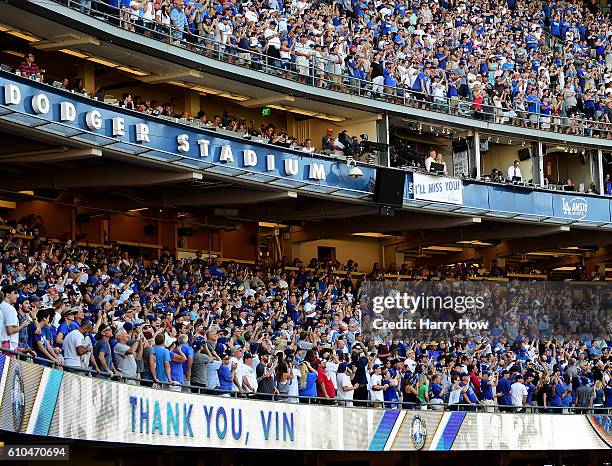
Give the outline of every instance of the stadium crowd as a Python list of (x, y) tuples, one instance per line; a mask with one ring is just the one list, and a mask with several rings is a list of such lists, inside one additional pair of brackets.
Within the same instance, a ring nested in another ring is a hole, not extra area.
[[(3, 244), (0, 260), (2, 294), (0, 308), (0, 342), (5, 354), (24, 353), (41, 363), (75, 371), (90, 370), (96, 378), (123, 378), (129, 383), (230, 396), (252, 396), (279, 401), (331, 403), (424, 409), (440, 409), (449, 402), (450, 408), (542, 412), (588, 412), (612, 409), (612, 329), (608, 326), (603, 335), (594, 332), (598, 305), (576, 314), (567, 324), (578, 337), (566, 338), (542, 331), (537, 339), (512, 331), (513, 326), (497, 317), (492, 331), (460, 334), (437, 339), (419, 339), (387, 332), (371, 332), (365, 326), (368, 302), (363, 300), (364, 283), (384, 279), (384, 270), (376, 263), (370, 274), (357, 275), (358, 264), (312, 260), (308, 267), (287, 268), (285, 263), (248, 265), (205, 258), (199, 251), (193, 259), (177, 259), (167, 251), (151, 263), (117, 248), (91, 248), (70, 242), (60, 243), (9, 235)], [(386, 271), (407, 273), (419, 282), (471, 276), (463, 265), (447, 269), (405, 268)], [(494, 262), (488, 276), (502, 276), (506, 272)], [(516, 320), (530, 313), (518, 306)], [(609, 290), (606, 305), (609, 311), (611, 297)]]
[[(260, 1), (182, 0), (109, 0), (93, 4), (93, 8), (110, 15), (123, 27), (210, 55), (221, 53), (227, 61), (274, 73), (317, 86), (384, 98), (390, 101), (419, 107), (465, 114), (491, 121), (584, 135), (611, 138), (612, 134), (604, 130), (612, 120), (612, 50), (609, 18), (590, 2), (502, 0), (475, 1), (439, 0), (430, 3), (417, 0), (382, 1), (344, 0), (331, 3), (301, 0), (288, 2), (273, 0)], [(91, 0), (78, 0), (83, 10), (92, 9)]]

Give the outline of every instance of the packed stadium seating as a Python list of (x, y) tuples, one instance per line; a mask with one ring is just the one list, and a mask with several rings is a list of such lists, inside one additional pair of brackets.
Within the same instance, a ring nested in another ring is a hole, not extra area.
[[(353, 264), (311, 261), (308, 268), (279, 263), (249, 265), (196, 254), (194, 259), (180, 261), (167, 252), (151, 262), (116, 248), (93, 248), (70, 242), (52, 242), (22, 235), (27, 229), (42, 228), (33, 217), (18, 225), (22, 233), (10, 232), (3, 246), (0, 262), (2, 293), (0, 338), (5, 353), (29, 357), (42, 364), (147, 386), (239, 396), (253, 396), (280, 401), (359, 404), (390, 408), (441, 409), (449, 402), (466, 409), (554, 412), (604, 412), (612, 407), (612, 363), (609, 321), (600, 320), (602, 327), (594, 326), (600, 309), (610, 307), (610, 292), (594, 308), (591, 301), (573, 316), (564, 306), (566, 319), (558, 323), (574, 330), (575, 338), (558, 337), (552, 322), (563, 313), (550, 310), (560, 294), (553, 291), (548, 299), (541, 292), (531, 297), (529, 313), (522, 308), (521, 326), (508, 325), (514, 317), (488, 316), (493, 324), (488, 338), (477, 333), (422, 340), (365, 331), (368, 310), (361, 306), (367, 281), (394, 280), (424, 281), (490, 277), (497, 280), (507, 273), (498, 267), (479, 276), (463, 267), (431, 269), (391, 268), (386, 275), (376, 263), (369, 275), (356, 272)], [(516, 330), (536, 324), (540, 333), (535, 338)], [(545, 299), (551, 322), (538, 311)], [(448, 400), (452, 390), (461, 390), (461, 400)], [(503, 301), (494, 305), (500, 313)], [(597, 317), (585, 317), (592, 310)], [(517, 312), (513, 304), (507, 312)]]
[(607, 16), (590, 3), (536, 2), (496, 0), (491, 2), (436, 2), (430, 5), (419, 2), (338, 2), (333, 4), (299, 1), (285, 4), (274, 0), (258, 3), (170, 1), (73, 2), (69, 5), (93, 16), (107, 19), (118, 26), (218, 59), (319, 87), (356, 94), (425, 109), (482, 119), (487, 121), (592, 137), (610, 138), (612, 75), (609, 70), (612, 63)]

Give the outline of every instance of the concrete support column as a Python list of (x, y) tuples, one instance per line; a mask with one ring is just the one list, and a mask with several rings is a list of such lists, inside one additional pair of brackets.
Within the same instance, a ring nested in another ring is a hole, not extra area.
[[(377, 137), (377, 142), (382, 143), (389, 144), (389, 122), (388, 115), (385, 114), (382, 119), (376, 121)], [(386, 153), (379, 153), (379, 159), (378, 163), (382, 166), (389, 167), (390, 165), (390, 149), (388, 149)]]
[(195, 118), (201, 107), (200, 102), (201, 97), (199, 93), (188, 89), (185, 93), (184, 111), (188, 113), (190, 116)]
[(535, 145), (537, 156), (536, 163), (534, 167), (533, 179), (535, 183), (540, 185), (544, 185), (544, 151), (542, 142), (538, 141)]
[[(473, 145), (474, 159), (474, 163), (476, 170), (476, 176), (475, 178), (479, 180), (481, 176), (481, 169), (482, 163), (481, 163), (480, 140), (480, 135), (478, 131), (474, 131)], [(469, 170), (472, 171), (474, 170)]]
[(604, 192), (604, 184), (603, 161), (603, 152), (601, 148), (597, 150), (597, 172), (596, 177), (595, 184), (598, 194), (602, 195)]
[(94, 95), (96, 90), (95, 77), (95, 71), (93, 63), (85, 61), (78, 64), (77, 71), (79, 78), (83, 79), (83, 84), (85, 89), (90, 95)]

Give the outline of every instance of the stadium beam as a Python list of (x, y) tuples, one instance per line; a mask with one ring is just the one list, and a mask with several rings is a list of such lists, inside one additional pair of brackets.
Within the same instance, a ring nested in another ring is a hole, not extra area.
[(479, 241), (510, 239), (526, 238), (547, 236), (569, 231), (569, 227), (565, 226), (539, 226), (524, 224), (515, 224), (501, 223), (495, 224), (488, 222), (477, 227), (469, 229), (461, 228), (449, 231), (437, 232), (427, 235), (422, 238), (405, 238), (388, 241), (386, 244), (388, 246), (396, 244), (400, 247), (410, 249), (445, 244), (457, 243), (460, 241)]
[(78, 149), (72, 149), (65, 146), (60, 147), (29, 152), (15, 153), (4, 154), (0, 155), (0, 163), (43, 163), (60, 162), (102, 156), (102, 151), (96, 148)]
[(193, 78), (204, 79), (204, 73), (196, 70), (186, 70), (184, 71), (180, 71), (173, 73), (169, 73), (161, 75), (151, 75), (140, 77), (139, 78), (140, 81), (150, 84), (158, 84), (179, 79), (189, 79)]
[(573, 230), (570, 234), (559, 236), (551, 240), (550, 238), (535, 238), (529, 241), (522, 241), (517, 244), (517, 254), (524, 254), (535, 251), (553, 248), (567, 248), (585, 246), (602, 246), (612, 244), (612, 236), (609, 232), (589, 231), (585, 235), (585, 231)]
[(136, 170), (131, 170), (96, 167), (96, 170), (86, 169), (58, 170), (49, 173), (35, 174), (25, 177), (9, 177), (4, 184), (6, 188), (17, 190), (33, 186), (40, 188), (83, 188), (106, 187), (137, 186), (146, 186), (194, 181), (202, 181), (203, 175), (193, 172), (165, 172), (140, 168)]
[(300, 230), (292, 231), (292, 241), (297, 244), (311, 241), (348, 235), (355, 233), (368, 232), (384, 233), (386, 232), (440, 228), (446, 228), (461, 225), (480, 223), (480, 217), (455, 217), (428, 215), (418, 216), (405, 215), (400, 217), (376, 216), (370, 215), (360, 218), (358, 222), (342, 220), (326, 222), (320, 225), (310, 225)]
[(55, 51), (75, 46), (84, 45), (92, 45), (99, 46), (100, 44), (99, 39), (89, 36), (83, 37), (77, 37), (70, 39), (54, 42), (42, 42), (31, 44), (35, 49), (47, 51)]
[(255, 99), (251, 99), (238, 103), (242, 106), (247, 108), (264, 107), (271, 104), (295, 103), (295, 97), (288, 95), (279, 95), (266, 98)]
[(253, 204), (286, 200), (297, 198), (297, 193), (293, 191), (272, 192), (266, 191), (256, 191), (252, 190), (247, 192), (239, 189), (226, 190), (211, 192), (207, 192), (195, 195), (172, 198), (166, 200), (167, 205), (176, 207), (193, 206), (217, 206), (247, 204)]

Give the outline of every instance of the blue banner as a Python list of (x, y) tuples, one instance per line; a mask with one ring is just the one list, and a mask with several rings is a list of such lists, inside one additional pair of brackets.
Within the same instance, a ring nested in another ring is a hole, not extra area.
[(524, 186), (494, 184), (464, 181), (464, 205), (470, 207), (502, 213), (516, 214), (541, 218), (555, 218), (569, 220), (577, 222), (589, 222), (608, 223), (612, 221), (612, 199), (575, 193), (539, 190)]
[[(99, 144), (107, 144), (111, 138), (118, 142), (131, 143), (114, 145), (113, 149), (138, 152), (144, 148), (150, 148), (156, 159), (171, 162), (181, 161), (181, 165), (201, 169), (211, 168), (209, 172), (232, 176), (242, 175), (242, 180), (260, 182), (290, 188), (308, 187), (313, 192), (328, 193), (340, 189), (342, 194), (349, 190), (354, 195), (370, 193), (376, 176), (375, 166), (359, 165), (363, 175), (359, 177), (349, 177), (346, 161), (328, 157), (308, 154), (303, 152), (245, 140), (239, 136), (226, 135), (202, 128), (139, 113), (107, 104), (4, 72), (0, 72), (0, 83), (4, 89), (2, 102), (8, 109), (39, 117), (31, 123), (36, 126), (42, 119), (54, 122), (50, 125), (56, 133)], [(77, 128), (87, 133), (76, 132), (71, 128)]]
[(570, 219), (576, 221), (603, 222), (609, 222), (611, 218), (610, 210), (611, 206), (610, 200), (587, 196), (580, 196), (573, 193), (559, 193), (553, 197), (553, 212), (555, 217)]

